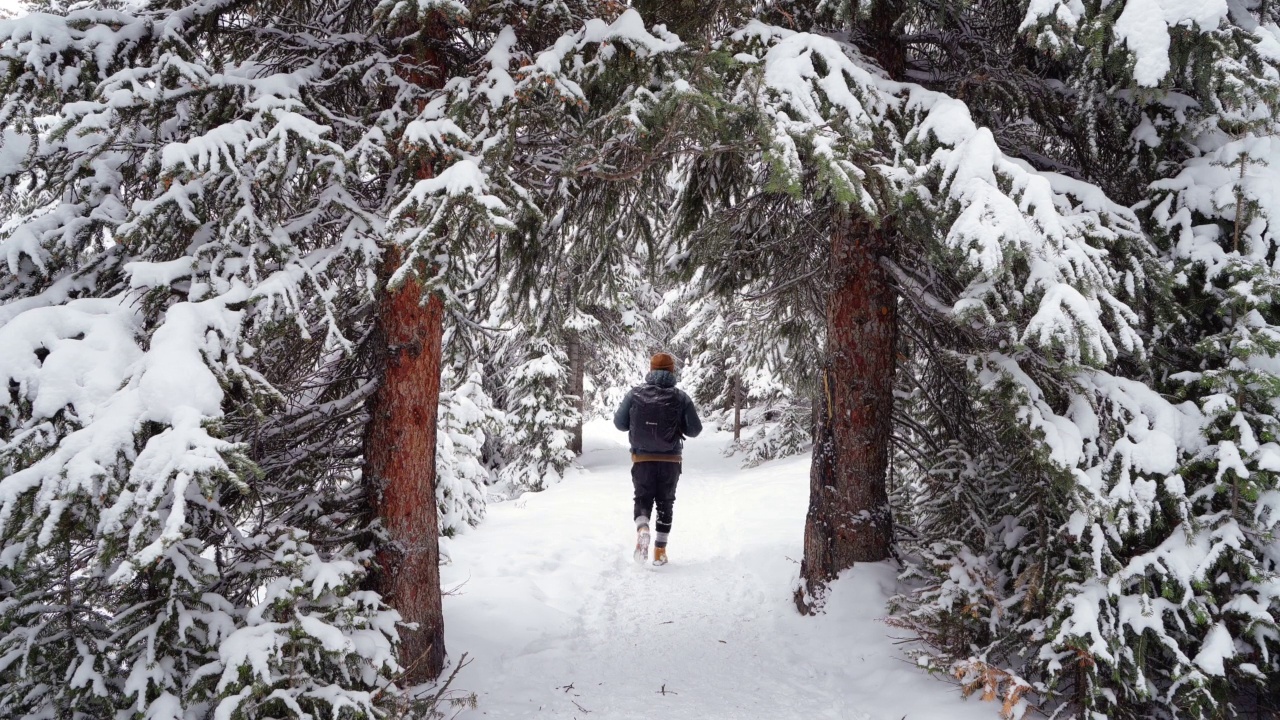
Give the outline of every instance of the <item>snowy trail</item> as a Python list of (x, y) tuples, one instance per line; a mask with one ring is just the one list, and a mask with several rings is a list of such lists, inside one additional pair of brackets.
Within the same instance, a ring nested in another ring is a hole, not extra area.
[(447, 643), (453, 661), (466, 651), (473, 662), (459, 677), (458, 687), (479, 693), (479, 708), (460, 717), (701, 720), (749, 718), (834, 718), (844, 720), (993, 719), (999, 706), (962, 700), (953, 686), (930, 678), (902, 658), (881, 618), (894, 582), (894, 569), (880, 565), (861, 566), (838, 583), (823, 617), (801, 618), (791, 602), (791, 586), (798, 573), (808, 482), (808, 458), (793, 458), (745, 471), (719, 454), (729, 437), (715, 434), (687, 442), (684, 472), (678, 490), (668, 567), (637, 566), (632, 560), (631, 487), (624, 435), (602, 421), (588, 425), (582, 468), (548, 491), (493, 506), (484, 524), (447, 544), (454, 563), (441, 569), (445, 588), (459, 587), (444, 602)]

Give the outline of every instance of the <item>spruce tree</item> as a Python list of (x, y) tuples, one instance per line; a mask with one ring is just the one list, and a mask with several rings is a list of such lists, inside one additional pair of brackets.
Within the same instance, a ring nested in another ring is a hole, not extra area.
[[(512, 187), (481, 172), (473, 139), (451, 118), (463, 116), (461, 91), (501, 80), (509, 61), (490, 51), (528, 8), (494, 4), (483, 16), (427, 6), (281, 2), (240, 5), (148, 4), (35, 13), (3, 25), (2, 202), (4, 370), (12, 390), (3, 407), (0, 508), (6, 599), (2, 704), (15, 717), (136, 711), (174, 718), (238, 713), (248, 717), (345, 711), (372, 717), (397, 697), (396, 683), (431, 679), (443, 663), (436, 573), (435, 398), (398, 416), (381, 397), (396, 394), (395, 370), (406, 387), (439, 383), (439, 326), (484, 270), (475, 263), (512, 224), (499, 193)], [(385, 420), (416, 449), (378, 465)], [(417, 495), (376, 494), (397, 463)], [(439, 88), (439, 70), (473, 71), (484, 57), (479, 78), (461, 75)], [(554, 43), (541, 24), (525, 40)], [(389, 499), (417, 521), (405, 525)], [(497, 92), (496, 107), (516, 98)]]
[[(1230, 712), (1248, 684), (1269, 672), (1246, 660), (1234, 665), (1224, 637), (1251, 636), (1249, 647), (1265, 647), (1276, 611), (1262, 609), (1272, 573), (1266, 513), (1254, 513), (1237, 543), (1230, 514), (1221, 514), (1250, 456), (1265, 421), (1220, 403), (1223, 387), (1260, 388), (1243, 358), (1266, 355), (1266, 344), (1246, 339), (1234, 317), (1250, 316), (1256, 296), (1233, 298), (1229, 289), (1257, 273), (1235, 262), (1237, 218), (1248, 228), (1248, 192), (1238, 195), (1239, 152), (1215, 150), (1272, 112), (1264, 46), (1271, 31), (1250, 15), (1266, 9), (1207, 4), (1150, 15), (1138, 2), (1096, 7), (1059, 3), (976, 18), (967, 27), (991, 33), (971, 48), (1000, 48), (1019, 65), (982, 65), (985, 103), (971, 103), (1001, 146), (1035, 167), (1084, 178), (1139, 211), (1127, 228), (1153, 239), (1161, 264), (1119, 264), (1142, 353), (1127, 353), (1087, 376), (1091, 410), (1071, 409), (1078, 395), (1059, 400), (1075, 427), (1086, 429), (1080, 476), (1006, 486), (1002, 480), (1020, 453), (1006, 446), (986, 460), (966, 448), (1002, 446), (997, 438), (951, 446), (935, 474), (921, 473), (911, 521), (926, 542), (913, 543), (932, 582), (916, 594), (906, 617), (945, 650), (940, 654), (968, 687), (1003, 695), (1011, 715), (1025, 711), (1027, 693), (1039, 693), (1039, 707), (1104, 713), (1113, 717), (1167, 716), (1185, 708), (1198, 717)], [(975, 51), (940, 41), (920, 61), (941, 89), (963, 77)], [(988, 437), (998, 426), (946, 402), (913, 437), (945, 431)], [(955, 543), (954, 524), (965, 516), (988, 523), (987, 540), (976, 535)], [(932, 396), (918, 381), (914, 405)], [(1028, 643), (1042, 643), (1035, 658), (1020, 650)]]
[[(365, 129), (366, 102), (393, 73), (393, 59), (367, 27), (375, 21), (356, 4), (265, 4), (257, 8), (260, 24), (245, 23), (239, 8), (217, 5), (80, 6), (64, 14), (38, 11), (3, 24), (3, 104), (4, 270), (0, 283), (9, 387), (2, 430), (4, 583), (11, 590), (4, 622), (5, 662), (0, 702), (8, 716), (148, 714), (155, 717), (200, 717), (219, 712), (252, 717), (321, 712), (344, 706), (367, 718), (377, 714), (375, 691), (396, 677), (397, 614), (361, 586), (370, 557), (361, 536), (362, 498), (339, 452), (308, 454), (279, 435), (332, 431), (316, 414), (357, 415), (364, 394), (340, 356), (361, 338), (348, 313), (359, 306), (380, 201), (365, 178), (386, 161), (380, 133)], [(336, 33), (321, 43), (302, 28), (318, 17)], [(276, 364), (275, 352), (293, 349), (297, 364)]]

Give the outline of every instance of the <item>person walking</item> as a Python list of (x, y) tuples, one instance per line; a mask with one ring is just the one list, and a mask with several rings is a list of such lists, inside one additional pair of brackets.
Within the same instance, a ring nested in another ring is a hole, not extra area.
[(677, 482), (681, 473), (683, 441), (684, 437), (696, 437), (703, 428), (690, 397), (676, 386), (675, 359), (670, 353), (660, 352), (652, 356), (645, 382), (629, 391), (615, 414), (614, 423), (618, 430), (629, 432), (634, 492), (634, 518), (637, 528), (636, 563), (647, 560), (650, 540), (650, 519), (655, 502), (657, 509), (656, 534), (653, 565), (665, 565), (668, 561), (666, 549), (671, 528)]

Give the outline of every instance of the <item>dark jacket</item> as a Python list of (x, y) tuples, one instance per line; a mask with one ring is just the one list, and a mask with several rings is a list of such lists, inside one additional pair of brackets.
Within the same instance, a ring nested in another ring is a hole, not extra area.
[[(681, 437), (695, 437), (701, 433), (702, 425), (690, 397), (681, 390), (676, 389), (682, 408), (679, 432)], [(635, 388), (627, 393), (616, 413), (614, 419), (615, 428), (622, 431), (630, 431), (630, 418)], [(676, 452), (664, 451), (654, 448), (632, 447), (633, 460), (641, 462), (643, 456), (662, 456), (666, 459), (679, 460), (682, 448), (682, 441), (677, 444)], [(649, 373), (644, 380), (646, 384), (666, 388), (674, 388), (676, 381), (675, 374), (665, 370), (657, 370)]]

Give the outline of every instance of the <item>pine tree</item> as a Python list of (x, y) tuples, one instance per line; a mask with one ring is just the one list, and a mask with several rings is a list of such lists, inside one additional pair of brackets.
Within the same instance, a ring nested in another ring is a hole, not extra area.
[[(1268, 526), (1248, 529), (1238, 544), (1221, 504), (1238, 480), (1238, 444), (1260, 448), (1246, 414), (1220, 402), (1223, 386), (1266, 388), (1251, 378), (1247, 362), (1226, 359), (1267, 353), (1265, 341), (1244, 340), (1235, 318), (1250, 315), (1253, 300), (1231, 299), (1229, 274), (1215, 291), (1204, 269), (1235, 267), (1243, 279), (1257, 272), (1219, 258), (1246, 201), (1230, 195), (1239, 187), (1226, 167), (1239, 151), (1214, 152), (1249, 117), (1270, 117), (1265, 56), (1257, 51), (1269, 32), (1246, 13), (1210, 3), (1149, 17), (1138, 2), (1095, 8), (1062, 3), (1038, 6), (1021, 20), (1018, 6), (964, 25), (993, 34), (970, 46), (1021, 59), (1022, 68), (1040, 68), (1056, 87), (997, 63), (984, 69), (982, 116), (1001, 146), (1035, 166), (1086, 178), (1124, 202), (1137, 202), (1142, 213), (1130, 227), (1161, 241), (1173, 273), (1148, 263), (1120, 265), (1136, 332), (1147, 351), (1109, 364), (1061, 401), (1071, 434), (1084, 430), (1083, 475), (1005, 487), (1015, 502), (1000, 502), (1006, 463), (967, 456), (959, 447), (1002, 447), (998, 439), (958, 446), (938, 469), (960, 486), (936, 482), (922, 457), (914, 524), (926, 537), (916, 547), (935, 581), (914, 596), (906, 617), (924, 621), (924, 635), (937, 639), (968, 687), (1005, 694), (1007, 714), (1025, 712), (1027, 691), (1039, 693), (1038, 706), (1064, 712), (1074, 707), (1115, 717), (1167, 716), (1182, 708), (1202, 717), (1227, 712), (1244, 687), (1267, 672), (1248, 662), (1234, 668), (1223, 638), (1253, 631), (1258, 648), (1266, 645), (1275, 614), (1260, 608), (1274, 566), (1268, 564)], [(942, 89), (961, 77), (974, 52), (939, 42), (921, 61)], [(990, 528), (957, 544), (950, 540), (957, 518), (968, 515)], [(957, 424), (947, 409), (913, 432), (922, 437)], [(956, 413), (965, 436), (999, 425)], [(915, 383), (913, 402), (955, 407), (932, 399), (927, 384)], [(1155, 389), (1201, 400), (1198, 407), (1160, 396)], [(1019, 651), (1028, 643), (1043, 643), (1036, 658)], [(1016, 449), (1005, 446), (992, 459), (1017, 458)], [(1062, 139), (1029, 149), (1032, 136)], [(1222, 164), (1213, 180), (1197, 169)], [(1219, 219), (1214, 231), (1195, 216)], [(1150, 36), (1169, 40), (1163, 50)], [(1076, 405), (1083, 396), (1094, 409)]]
[[(336, 29), (374, 22), (356, 5), (265, 4), (257, 9), (282, 32), (240, 23), (231, 7), (151, 5), (34, 13), (4, 24), (3, 167), (6, 272), (0, 278), (6, 357), (2, 371), (13, 389), (3, 408), (3, 582), (8, 588), (0, 704), (10, 717), (146, 713), (154, 717), (199, 717), (217, 711), (253, 717), (348, 708), (364, 718), (377, 714), (374, 690), (395, 678), (396, 616), (379, 597), (359, 590), (370, 557), (359, 537), (360, 496), (336, 453), (301, 456), (279, 441), (279, 432), (321, 432), (317, 412), (358, 413), (363, 394), (338, 357), (360, 336), (347, 314), (360, 300), (378, 201), (362, 178), (384, 162), (381, 134), (363, 131), (364, 99), (380, 93), (394, 63), (374, 36), (352, 31), (321, 44), (300, 29), (317, 18)], [(273, 364), (275, 350), (300, 349), (295, 365)]]
[[(370, 717), (395, 696), (395, 681), (433, 678), (443, 658), (438, 619), (408, 615), (418, 598), (437, 608), (433, 411), (390, 424), (397, 433), (415, 424), (408, 480), (424, 491), (405, 508), (422, 522), (410, 548), (395, 544), (396, 522), (370, 532), (380, 502), (364, 490), (386, 470), (370, 452), (361, 483), (361, 440), (386, 441), (365, 412), (371, 397), (390, 392), (388, 354), (416, 357), (424, 366), (404, 379), (430, 387), (439, 380), (439, 332), (431, 327), (484, 270), (471, 264), (510, 223), (502, 200), (486, 190), (508, 188), (478, 172), (471, 138), (449, 119), (461, 90), (494, 77), (465, 78), (434, 91), (433, 69), (474, 67), (500, 35), (486, 24), (526, 8), (495, 5), (485, 17), (447, 12), (449, 8), (289, 2), (230, 5), (136, 5), (32, 14), (3, 26), (2, 153), (5, 274), (0, 275), (6, 374), (14, 390), (3, 405), (0, 510), (6, 596), (1, 700), (8, 716), (149, 711), (160, 718), (242, 713), (247, 717), (326, 712), (340, 705)], [(413, 595), (393, 592), (403, 550), (417, 561)], [(408, 629), (397, 620), (415, 621), (426, 641), (400, 644)], [(423, 331), (421, 346), (406, 348), (393, 342)], [(372, 400), (375, 425), (387, 403)], [(408, 33), (417, 22), (434, 32)]]
[(566, 360), (562, 352), (542, 338), (531, 338), (525, 349), (524, 359), (515, 365), (508, 390), (510, 446), (519, 449), (500, 471), (500, 476), (506, 485), (518, 493), (528, 490), (539, 491), (556, 482), (573, 459), (569, 429), (577, 420), (577, 413), (563, 393), (567, 373)]
[[(997, 268), (992, 251), (1040, 252), (1034, 247), (1022, 249), (1018, 228), (983, 230), (973, 225), (1005, 191), (993, 181), (999, 174), (1011, 174), (1015, 194), (1030, 181), (1024, 170), (1003, 161), (985, 133), (946, 98), (886, 80), (833, 40), (757, 25), (735, 36), (757, 59), (733, 86), (739, 98), (751, 98), (763, 123), (751, 136), (761, 138), (759, 161), (736, 166), (755, 173), (754, 177), (717, 158), (696, 168), (715, 180), (690, 179), (686, 204), (701, 253), (692, 257), (711, 266), (709, 288), (737, 289), (749, 278), (760, 277), (822, 298), (807, 327), (823, 316), (836, 323), (842, 315), (832, 312), (846, 297), (827, 284), (867, 258), (894, 275), (891, 293), (880, 303), (850, 305), (889, 321), (899, 304), (890, 297), (905, 287), (914, 301), (925, 305), (938, 299), (918, 292), (930, 284), (911, 286), (911, 271), (893, 258), (913, 257), (936, 262), (952, 256), (965, 264), (931, 270), (1004, 293), (977, 279), (997, 269), (1041, 274), (1053, 267), (1063, 283), (1108, 298), (1115, 275), (1095, 265), (1096, 281), (1067, 266)], [(806, 608), (819, 602), (820, 587), (851, 560), (859, 543), (853, 524), (872, 530), (889, 527), (884, 486), (889, 436), (885, 430), (869, 443), (879, 454), (855, 465), (855, 456), (824, 450), (817, 456), (849, 459), (816, 464), (817, 487), (866, 487), (880, 495), (819, 505), (814, 516), (815, 573), (799, 596)], [(1022, 317), (1022, 337), (1038, 338), (1050, 353), (1060, 342), (1085, 346), (1072, 354), (1104, 357), (1115, 349), (1104, 338), (1110, 335), (1092, 314), (1064, 313), (1063, 299), (1052, 283), (1031, 286), (1031, 302), (1045, 301), (1044, 313)], [(814, 227), (843, 227), (865, 213), (873, 222), (857, 232), (858, 243), (890, 231), (882, 249), (851, 254), (840, 245), (836, 254)], [(862, 367), (877, 382), (892, 382), (898, 345), (892, 321), (885, 326), (886, 362)], [(1082, 190), (1062, 183), (1058, 190), (1037, 179), (1022, 203), (1036, 203), (1052, 216), (1059, 212), (1052, 197)], [(754, 264), (716, 265), (714, 258), (733, 254), (733, 244), (755, 248)], [(823, 477), (826, 466), (847, 473), (860, 466), (868, 481), (847, 486)], [(828, 380), (818, 397), (825, 402), (853, 400), (837, 393), (866, 385)], [(1085, 243), (1089, 229), (1086, 217), (1067, 226), (1058, 242)], [(1116, 316), (1123, 342), (1131, 343), (1130, 316), (1123, 308)], [(855, 504), (879, 522), (850, 523)], [(890, 417), (891, 395), (866, 431)], [(894, 228), (874, 226), (885, 213), (893, 215)], [(929, 189), (944, 194), (927, 196), (913, 188), (942, 181)], [(823, 507), (846, 521), (821, 521)], [(837, 259), (822, 275), (813, 271), (815, 262), (827, 263)], [(865, 540), (887, 552), (887, 538)], [(955, 228), (942, 238), (934, 228), (938, 224)], [(978, 309), (961, 302), (956, 314)], [(703, 209), (724, 206), (718, 217)], [(838, 352), (826, 334), (827, 353)], [(831, 418), (850, 418), (849, 413), (831, 412)], [(970, 242), (974, 249), (953, 254)], [(973, 181), (985, 181), (979, 193)], [(838, 545), (824, 545), (839, 535)], [(1103, 313), (1112, 308), (1099, 301)]]

